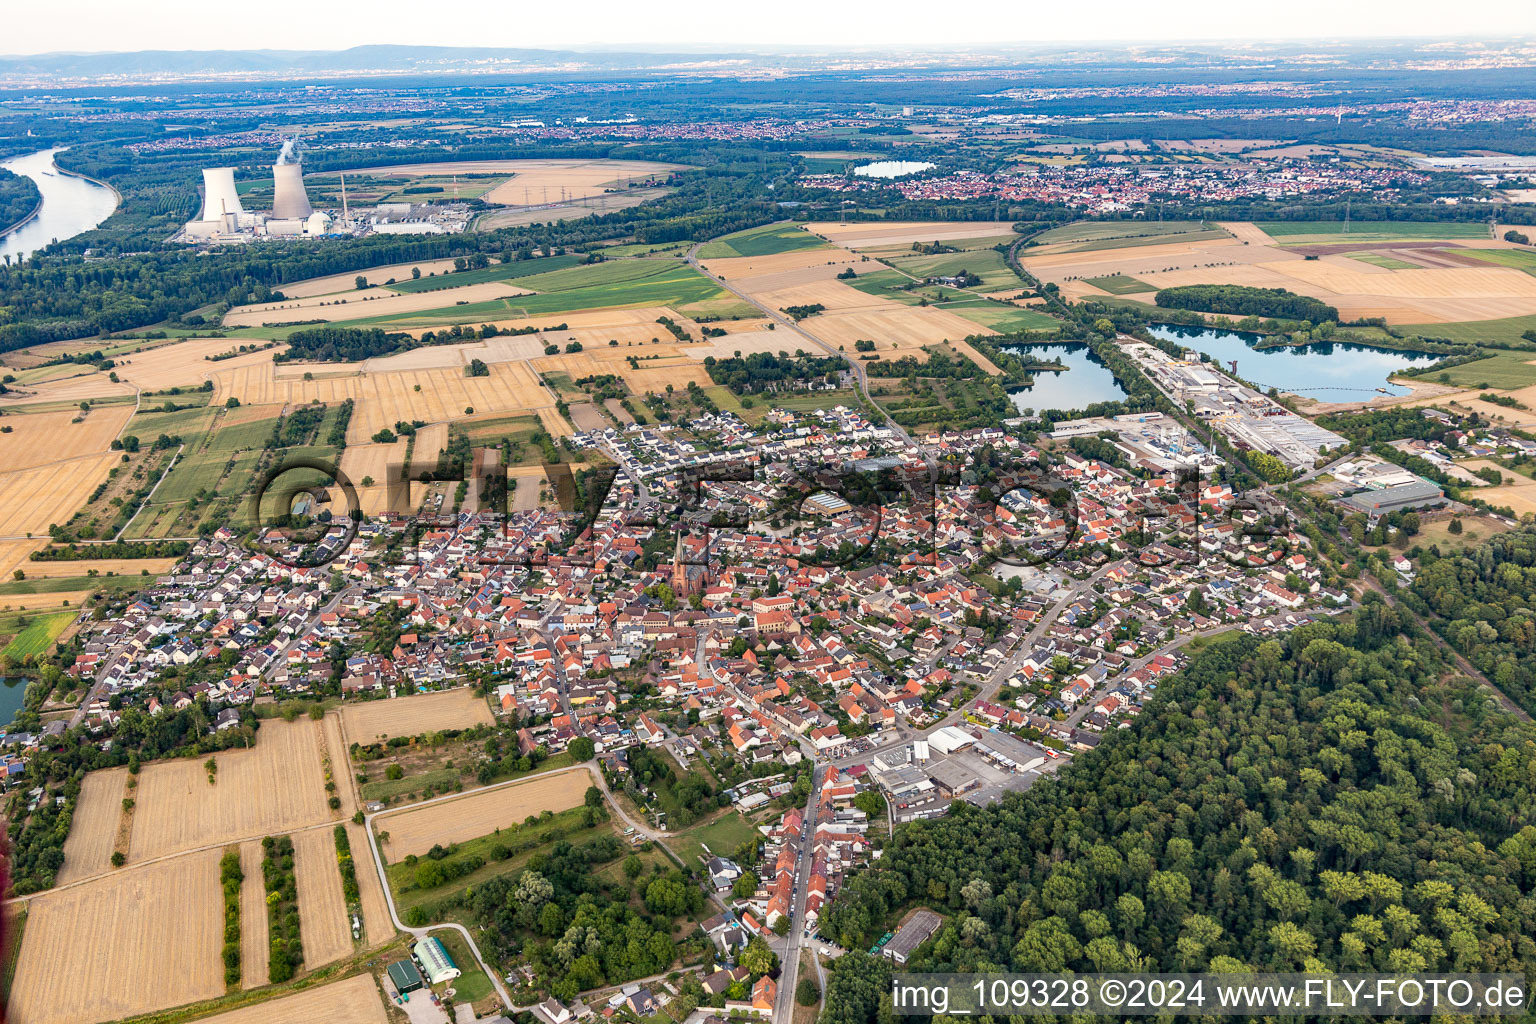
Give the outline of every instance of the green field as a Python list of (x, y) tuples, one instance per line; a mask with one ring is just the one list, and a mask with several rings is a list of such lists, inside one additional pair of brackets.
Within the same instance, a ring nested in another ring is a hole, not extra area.
[(909, 305), (916, 305), (920, 300), (921, 296), (912, 291), (905, 290), (907, 286), (915, 284), (910, 278), (894, 270), (880, 270), (860, 275), (857, 278), (841, 282), (859, 291)]
[(76, 617), (77, 612), (69, 611), (37, 616), (13, 638), (0, 654), (18, 661), (28, 656), (38, 656), (48, 651), (60, 635)]
[(1430, 375), (1424, 379), (1439, 382), (1445, 375), (1450, 383), (1462, 387), (1478, 387), (1485, 383), (1495, 388), (1504, 389), (1520, 388), (1536, 384), (1536, 352), (1501, 352)]
[(1207, 230), (1157, 234), (1134, 237), (1114, 237), (1087, 241), (1066, 245), (1057, 252), (1085, 252), (1189, 242), (1228, 239), (1232, 237), (1225, 230)]
[(1002, 254), (990, 249), (983, 249), (931, 256), (892, 257), (890, 261), (899, 270), (919, 279), (931, 277), (952, 277), (964, 270), (982, 279), (980, 287), (990, 289), (1021, 286), (1020, 279), (1007, 267)]
[(1457, 255), (1463, 255), (1480, 261), (1521, 270), (1529, 274), (1536, 275), (1536, 250), (1524, 249), (1457, 249)]
[(163, 504), (190, 499), (203, 490), (215, 492), (230, 457), (227, 453), (208, 453), (204, 454), (184, 454), (155, 491), (154, 504)]
[(493, 282), (514, 280), (576, 266), (586, 259), (585, 254), (569, 253), (569, 254), (494, 265), (478, 269), (427, 276), (417, 279), (408, 278), (387, 287), (391, 290), (403, 293), (413, 293)]
[(1114, 295), (1130, 294), (1139, 292), (1152, 291), (1153, 287), (1135, 278), (1121, 274), (1114, 274), (1106, 276), (1088, 278), (1084, 279), (1088, 284)]
[(435, 933), (461, 971), (461, 975), (450, 983), (455, 992), (451, 1000), (454, 1004), (465, 1003), (476, 1003), (489, 997), (494, 993), (492, 984), (471, 954), (465, 941), (457, 931), (446, 929)]
[[(1527, 341), (1523, 336), (1524, 332), (1536, 329), (1536, 314), (1524, 316), (1493, 320), (1407, 325), (1397, 326), (1397, 330), (1404, 334), (1434, 339), (1443, 339), (1457, 343), (1489, 344), (1521, 344)], [(1536, 358), (1536, 353), (1531, 353), (1531, 357)]]
[(230, 452), (262, 448), (271, 437), (279, 418), (274, 418), (250, 421), (221, 427), (214, 432), (209, 441), (208, 450), (214, 452)]
[(1060, 326), (1060, 321), (1045, 313), (1016, 306), (1016, 305), (979, 298), (939, 304), (938, 308), (954, 313), (983, 326), (1004, 333), (1040, 330), (1057, 330)]
[(492, 319), (508, 319), (610, 307), (663, 305), (675, 307), (730, 297), (719, 286), (689, 266), (665, 259), (613, 262), (554, 271), (524, 279), (523, 284), (541, 293), (453, 306), (392, 317), (367, 318), (345, 322), (344, 326), (374, 326), (433, 325), (477, 322)]
[(167, 413), (142, 410), (133, 416), (123, 431), (124, 436), (138, 436), (146, 445), (161, 434), (180, 437), (190, 450), (200, 446), (215, 417), (215, 409), (199, 408)]
[(483, 444), (489, 441), (498, 441), (504, 437), (517, 441), (525, 442), (544, 427), (536, 416), (519, 415), (490, 419), (468, 421), (462, 424), (471, 442), (475, 444)]
[(23, 595), (79, 592), (99, 590), (113, 592), (123, 592), (139, 589), (154, 582), (156, 577), (124, 576), (91, 576), (83, 575), (70, 577), (55, 577), (20, 580), (8, 579), (0, 583), (0, 595)]
[(758, 835), (751, 823), (737, 811), (732, 810), (706, 824), (688, 829), (668, 842), (688, 866), (697, 865), (706, 845), (715, 855), (730, 858), (744, 843)]
[(697, 253), (700, 259), (760, 256), (803, 250), (833, 248), (829, 243), (790, 222), (782, 222), (731, 234), (707, 243)]
[(743, 407), (736, 395), (723, 385), (714, 385), (703, 388), (704, 393), (723, 412), (729, 412), (750, 423), (754, 421), (751, 413), (756, 412), (760, 413), (764, 410), (761, 404), (755, 403), (758, 407), (753, 410), (748, 410)]
[(1207, 231), (1203, 222), (1191, 221), (1178, 221), (1154, 222), (1126, 220), (1122, 221), (1086, 221), (1070, 224), (1044, 232), (1035, 238), (1042, 244), (1049, 244), (1135, 238), (1146, 236), (1165, 236)]
[(1346, 253), (1349, 258), (1383, 268), (1395, 270), (1421, 269), (1421, 265), (1393, 257), (1370, 252)]
[(1474, 222), (1390, 221), (1351, 221), (1346, 230), (1344, 221), (1280, 221), (1276, 222), (1256, 222), (1256, 226), (1277, 240), (1289, 239), (1293, 241), (1316, 236), (1329, 236), (1328, 241), (1338, 235), (1338, 240), (1387, 241), (1396, 239), (1483, 238), (1489, 236), (1486, 224)]

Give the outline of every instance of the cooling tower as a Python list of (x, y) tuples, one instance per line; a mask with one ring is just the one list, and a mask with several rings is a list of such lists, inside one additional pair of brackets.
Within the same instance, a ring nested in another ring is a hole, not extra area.
[(205, 222), (222, 222), (225, 216), (231, 214), (239, 214), (243, 211), (234, 180), (232, 167), (208, 168), (203, 171), (205, 199), (201, 220)]
[(272, 218), (305, 220), (314, 212), (304, 188), (302, 177), (302, 164), (295, 162), (277, 163), (273, 168), (275, 186)]

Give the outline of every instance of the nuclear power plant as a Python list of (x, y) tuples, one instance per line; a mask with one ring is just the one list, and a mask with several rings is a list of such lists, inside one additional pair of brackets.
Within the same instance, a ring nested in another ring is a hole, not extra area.
[(305, 188), (303, 163), (295, 140), (287, 140), (272, 167), (272, 207), (270, 212), (245, 210), (235, 179), (236, 167), (220, 167), (203, 169), (203, 197), (199, 219), (187, 223), (173, 240), (194, 244), (230, 244), (302, 238), (355, 237), (375, 233), (413, 234), (461, 232), (467, 228), (471, 214), (464, 204), (385, 203), (366, 209), (346, 208), (344, 175), (342, 211), (316, 211)]

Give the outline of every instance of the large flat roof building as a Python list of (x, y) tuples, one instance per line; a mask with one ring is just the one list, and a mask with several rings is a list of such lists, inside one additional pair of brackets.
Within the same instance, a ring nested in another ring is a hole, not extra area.
[(942, 924), (942, 918), (937, 913), (927, 910), (919, 910), (912, 918), (898, 929), (894, 937), (884, 946), (883, 953), (898, 964), (905, 964), (918, 947), (935, 933)]

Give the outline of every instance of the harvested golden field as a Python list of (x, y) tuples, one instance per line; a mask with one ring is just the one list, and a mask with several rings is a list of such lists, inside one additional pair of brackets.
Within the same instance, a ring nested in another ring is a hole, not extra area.
[(899, 358), (905, 354), (922, 359), (921, 347), (948, 341), (957, 348), (962, 347), (979, 366), (990, 373), (999, 372), (990, 362), (964, 344), (963, 338), (973, 335), (987, 335), (995, 332), (955, 314), (931, 307), (901, 306), (893, 303), (880, 309), (817, 315), (802, 322), (800, 326), (835, 349), (841, 346), (845, 352), (854, 353), (856, 341), (863, 339), (876, 341), (876, 351), (886, 358)]
[(1272, 246), (1277, 244), (1275, 239), (1262, 229), (1252, 222), (1219, 222), (1217, 226), (1228, 232), (1241, 242), (1246, 242), (1251, 245)]
[(126, 795), (127, 767), (90, 771), (83, 780), (80, 794), (74, 809), (69, 834), (64, 847), (64, 865), (57, 874), (56, 884), (63, 885), (110, 871), (110, 860), (122, 815), (122, 801)]
[(348, 434), (349, 441), (364, 442), (384, 426), (392, 427), (398, 421), (419, 419), (429, 423), (464, 418), (469, 407), (479, 414), (534, 410), (555, 405), (554, 399), (524, 362), (492, 364), (489, 376), (469, 378), (458, 369), (433, 369), (394, 373), (357, 373), (308, 381), (274, 375), (270, 366), (245, 368), (215, 377), (215, 403), (221, 405), (228, 396), (238, 397), (242, 403), (273, 404), (338, 403), (352, 397), (356, 404)]
[(701, 261), (707, 270), (718, 277), (738, 285), (744, 280), (810, 271), (822, 272), (829, 278), (846, 269), (846, 265), (854, 264), (881, 269), (878, 263), (862, 264), (861, 257), (845, 249), (835, 248), (831, 249), (821, 248), (750, 257), (728, 257)]
[(225, 991), (220, 954), (223, 929), (222, 900), (217, 865), (223, 851), (214, 849), (129, 869), (67, 889), (41, 894), (32, 900), (8, 1009), (13, 1024), (93, 1024), (219, 996)]
[[(143, 559), (103, 559), (84, 561), (55, 561), (27, 562), (25, 566), (26, 577), (30, 579), (72, 577), (82, 576), (94, 569), (103, 576), (110, 574), (122, 576), (139, 576), (146, 570), (152, 579), (166, 573), (179, 561), (173, 558), (147, 558)], [(9, 576), (9, 570), (3, 574)]]
[(58, 611), (81, 608), (90, 595), (92, 591), (70, 591), (45, 594), (0, 596), (0, 611), (36, 611), (43, 610)]
[[(832, 277), (826, 279), (760, 291), (743, 288), (752, 298), (774, 310), (783, 310), (793, 306), (820, 304), (829, 312), (849, 310), (873, 310), (891, 308), (910, 308), (894, 301), (866, 293), (850, 287)], [(802, 322), (802, 326), (811, 323), (809, 319)]]
[(248, 989), (260, 987), (269, 983), (269, 961), (270, 951), (267, 908), (262, 870), (263, 852), (260, 840), (252, 840), (239, 845), (243, 877), (241, 889), (241, 905), (242, 987)]
[(286, 349), (286, 345), (237, 355), (227, 359), (215, 360), (206, 357), (221, 355), (251, 342), (234, 339), (200, 338), (165, 345), (118, 360), (114, 369), (123, 381), (147, 390), (163, 390), (178, 386), (200, 385), (218, 372), (226, 372), (248, 366), (271, 366), (273, 355)]
[(120, 462), (120, 456), (112, 452), (60, 461), (17, 471), (0, 473), (0, 538), (23, 539), (26, 534), (47, 537), (49, 524), (64, 524), (80, 509), (98, 484), (105, 480), (110, 467)]
[[(542, 357), (532, 362), (540, 373), (569, 372), (573, 380), (592, 375), (612, 374), (622, 376), (632, 391), (639, 395), (649, 391), (664, 392), (669, 383), (676, 389), (686, 388), (688, 381), (697, 381), (702, 387), (711, 383), (701, 361), (712, 349), (703, 345), (664, 344), (631, 349), (602, 347), (581, 352)], [(637, 364), (632, 366), (626, 359), (630, 355), (637, 356)]]
[(476, 791), (450, 800), (386, 813), (375, 818), (377, 830), (389, 833), (389, 842), (382, 847), (390, 862), (398, 862), (412, 854), (425, 855), (433, 845), (460, 842), (493, 833), (497, 828), (523, 822), (527, 817), (548, 810), (557, 812), (582, 804), (587, 786), (582, 772), (564, 771), (536, 777), (514, 784)]
[(289, 299), (306, 298), (343, 292), (356, 291), (355, 278), (361, 275), (365, 277), (370, 285), (380, 286), (391, 280), (406, 280), (411, 278), (413, 268), (419, 268), (423, 276), (448, 273), (454, 270), (453, 259), (442, 259), (389, 265), (354, 273), (344, 273), (313, 278), (282, 285), (277, 288)]
[(449, 439), (449, 426), (445, 421), (427, 425), (417, 430), (412, 455), (413, 467), (436, 467), (439, 456), (446, 447)]
[[(509, 171), (514, 177), (482, 196), (487, 203), (508, 206), (532, 206), (602, 195), (610, 189), (638, 181), (651, 180), (664, 181), (676, 170), (685, 169), (685, 165), (659, 163), (644, 161), (596, 159), (587, 160), (540, 159), (535, 160), (487, 161), (478, 170)], [(441, 167), (424, 173), (447, 173)]]
[(10, 393), (0, 397), (0, 408), (46, 405), (62, 409), (67, 406), (76, 406), (80, 401), (119, 397), (127, 399), (130, 409), (135, 389), (125, 381), (113, 383), (106, 372), (90, 371), (69, 374), (31, 384), (9, 385)]
[[(1148, 302), (1158, 289), (1199, 284), (1222, 284), (1285, 289), (1317, 298), (1337, 308), (1344, 319), (1379, 317), (1396, 324), (1424, 324), (1507, 318), (1536, 313), (1536, 278), (1518, 269), (1457, 259), (1453, 249), (1413, 248), (1399, 254), (1400, 262), (1414, 263), (1415, 267), (1392, 269), (1355, 259), (1341, 252), (1318, 250), (1313, 260), (1296, 248), (1279, 248), (1268, 234), (1250, 223), (1234, 222), (1221, 225), (1238, 237), (1072, 252), (1069, 245), (1039, 247), (1022, 256), (1025, 267), (1043, 280), (1058, 283), (1067, 299), (1102, 298), (1105, 293), (1084, 279), (1121, 274), (1146, 283), (1148, 291), (1124, 296)], [(1481, 248), (1502, 247), (1502, 243), (1468, 240)]]
[(441, 308), (461, 302), (482, 302), (504, 297), (531, 294), (526, 290), (501, 281), (435, 291), (412, 293), (397, 293), (384, 289), (373, 289), (344, 296), (315, 296), (270, 303), (237, 307), (225, 315), (222, 322), (227, 327), (258, 327), (269, 324), (288, 324), (318, 320), (329, 321), (350, 320), (365, 317), (390, 316)]
[(4, 425), (10, 428), (10, 433), (0, 433), (0, 465), (10, 472), (55, 463), (62, 460), (107, 452), (112, 441), (116, 439), (134, 413), (131, 404), (94, 407), (79, 423), (72, 422), (81, 416), (79, 409), (4, 416)]
[(268, 720), (261, 727), (256, 744), (250, 750), (234, 749), (217, 753), (216, 782), (210, 785), (203, 758), (156, 762), (141, 769), (129, 849), (129, 863), (214, 843), (226, 843), (285, 831), (329, 820), (319, 748), (319, 725), (305, 718), (291, 722)]
[(438, 368), (453, 368), (461, 370), (476, 358), (488, 363), (507, 362), (528, 359), (542, 354), (545, 343), (538, 334), (516, 337), (498, 336), (484, 341), (455, 344), (435, 344), (392, 355), (373, 358), (361, 364), (345, 364), (373, 372), (394, 372)]
[(384, 999), (372, 975), (364, 974), (203, 1019), (199, 1024), (322, 1024), (388, 1024), (389, 1019), (384, 1008)]
[(355, 701), (343, 705), (339, 712), (348, 743), (370, 743), (382, 738), (414, 735), (447, 729), (461, 729), (494, 722), (485, 699), (477, 695), (468, 686), (453, 689), (373, 701)]
[(1506, 483), (1496, 487), (1477, 489), (1476, 495), (1496, 507), (1508, 507), (1519, 517), (1536, 514), (1536, 481), (1505, 471), (1506, 481), (1512, 478), (1518, 482)]
[(388, 481), (392, 472), (397, 473), (404, 460), (407, 443), (404, 438), (389, 444), (372, 443), (350, 444), (342, 451), (339, 467), (356, 489), (358, 500), (363, 512), (372, 516), (390, 510)]
[(365, 941), (370, 948), (390, 942), (396, 934), (371, 852), (365, 826), (350, 823), (346, 825), (358, 880)]
[(948, 241), (995, 236), (1013, 236), (1012, 221), (982, 221), (968, 222), (942, 221), (938, 222), (874, 223), (854, 223), (816, 222), (805, 225), (806, 229), (838, 245), (851, 249), (857, 249), (874, 246), (919, 242)]
[[(298, 896), (305, 969), (312, 970), (339, 959), (353, 951), (351, 933), (331, 829), (311, 829), (293, 835), (296, 885)], [(365, 861), (354, 865), (360, 872), (370, 866)]]

